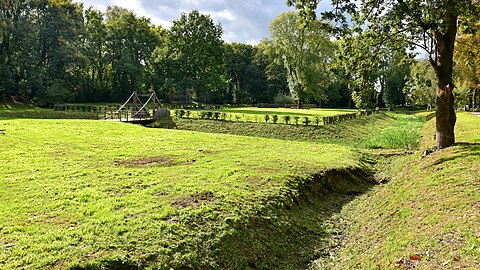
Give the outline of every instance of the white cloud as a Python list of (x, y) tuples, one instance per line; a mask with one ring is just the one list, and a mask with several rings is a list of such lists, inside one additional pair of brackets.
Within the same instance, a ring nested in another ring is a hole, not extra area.
[[(173, 21), (180, 18), (181, 13), (187, 13), (195, 9), (199, 10), (201, 13), (210, 15), (215, 23), (221, 22), (224, 32), (223, 38), (228, 42), (238, 42), (252, 44), (257, 44), (263, 38), (269, 36), (268, 26), (270, 22), (284, 11), (289, 10), (285, 3), (285, 0), (161, 0), (163, 1), (154, 0), (76, 0), (85, 4), (86, 9), (90, 6), (100, 10), (105, 11), (107, 6), (112, 5), (120, 6), (133, 11), (138, 15), (150, 18), (152, 23), (159, 25), (165, 28), (170, 28)], [(321, 9), (325, 8), (327, 1), (322, 4)]]

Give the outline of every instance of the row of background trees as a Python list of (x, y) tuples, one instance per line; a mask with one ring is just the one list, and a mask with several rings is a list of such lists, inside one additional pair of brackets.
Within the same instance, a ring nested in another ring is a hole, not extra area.
[[(109, 7), (105, 13), (68, 0), (6, 0), (1, 3), (0, 18), (0, 99), (7, 100), (13, 97), (46, 106), (64, 102), (116, 102), (125, 100), (133, 91), (145, 92), (153, 90), (166, 102), (179, 103), (251, 104), (262, 103), (314, 103), (324, 107), (356, 107), (396, 106), (411, 102), (423, 104), (435, 102), (435, 74), (426, 61), (404, 61), (407, 48), (368, 48), (359, 40), (334, 40), (327, 32), (325, 23), (316, 21), (307, 27), (297, 12), (285, 12), (270, 24), (271, 37), (254, 46), (240, 43), (225, 43), (221, 38), (223, 31), (220, 24), (215, 24), (209, 16), (195, 11), (183, 15), (168, 30), (152, 24), (149, 19), (137, 16), (131, 11), (115, 6)], [(458, 65), (456, 73), (459, 103), (475, 103), (476, 91), (479, 85), (480, 63), (478, 48), (479, 33), (470, 33), (462, 36), (457, 47)], [(358, 62), (345, 56), (355, 49), (361, 52)], [(366, 68), (364, 59), (379, 59), (369, 62)]]

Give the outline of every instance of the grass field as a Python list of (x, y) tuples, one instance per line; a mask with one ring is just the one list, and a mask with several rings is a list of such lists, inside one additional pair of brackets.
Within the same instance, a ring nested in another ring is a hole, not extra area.
[(129, 124), (97, 121), (57, 119), (65, 113), (65, 118), (74, 118), (76, 113), (61, 112), (57, 114), (48, 109), (4, 107), (0, 111), (0, 158), (2, 162), (0, 179), (0, 269), (106, 269), (300, 269), (322, 251), (314, 248), (328, 242), (325, 223), (347, 203), (370, 188), (366, 175), (369, 167), (363, 148), (403, 149), (415, 147), (424, 118), (405, 114), (379, 114), (322, 127), (255, 124), (251, 127), (241, 126), (249, 123), (231, 123), (230, 131), (242, 129), (241, 136), (198, 132), (206, 122), (205, 130), (221, 133), (226, 131), (207, 123), (226, 124), (213, 121), (194, 121), (196, 131), (153, 129)]
[(110, 258), (130, 261), (148, 266), (171, 267), (186, 265), (209, 266), (211, 262), (196, 251), (198, 242), (213, 243), (219, 239), (211, 234), (227, 224), (225, 220), (237, 220), (244, 211), (260, 210), (264, 201), (281, 202), (292, 182), (329, 170), (361, 167), (358, 155), (346, 147), (302, 142), (289, 142), (277, 140), (147, 128), (128, 124), (81, 120), (51, 120), (17, 119), (13, 120), (0, 120), (0, 157), (2, 164), (0, 175), (0, 244), (0, 264), (2, 269), (17, 269), (62, 268), (76, 264), (81, 265)]
[[(397, 156), (392, 158), (389, 163), (381, 167), (382, 175), (390, 180), (388, 184), (375, 187), (372, 191), (357, 198), (343, 208), (342, 212), (331, 220), (339, 221), (337, 229), (345, 232), (334, 245), (333, 252), (323, 259), (317, 261), (312, 265), (312, 269), (465, 269), (479, 269), (480, 261), (480, 117), (465, 113), (459, 113), (456, 128), (457, 145), (434, 153), (422, 159), (421, 152), (408, 156)], [(435, 121), (430, 121), (423, 129), (422, 149), (433, 147), (434, 139)]]

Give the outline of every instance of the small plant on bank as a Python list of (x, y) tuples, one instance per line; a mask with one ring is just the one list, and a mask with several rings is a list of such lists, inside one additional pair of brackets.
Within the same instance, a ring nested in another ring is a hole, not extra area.
[(187, 110), (185, 116), (187, 117), (185, 118), (190, 118), (191, 115), (191, 111)]
[(270, 118), (270, 117), (268, 114), (264, 116), (265, 122), (268, 123), (268, 122)]
[(221, 115), (221, 119), (225, 121), (227, 117), (227, 114), (226, 113), (222, 113)]
[(235, 118), (237, 122), (241, 122), (240, 121), (241, 116), (239, 115), (235, 115)]
[(315, 117), (315, 123), (318, 127), (320, 123), (320, 121), (319, 117)]
[(286, 122), (284, 123), (288, 125), (291, 119), (291, 117), (287, 115), (283, 117), (285, 121)]
[(214, 112), (213, 114), (214, 120), (219, 120), (220, 116), (220, 112)]
[(272, 117), (274, 125), (275, 124), (277, 124), (278, 120), (278, 116), (277, 115), (273, 115)]
[(207, 115), (207, 119), (212, 119), (214, 114), (212, 113), (214, 112), (209, 111), (205, 114)]
[(303, 121), (302, 121), (304, 125), (308, 126), (311, 122), (312, 121), (308, 118), (310, 117), (304, 117)]
[(295, 125), (298, 125), (298, 122), (300, 117), (299, 116), (295, 116), (293, 117), (294, 119)]

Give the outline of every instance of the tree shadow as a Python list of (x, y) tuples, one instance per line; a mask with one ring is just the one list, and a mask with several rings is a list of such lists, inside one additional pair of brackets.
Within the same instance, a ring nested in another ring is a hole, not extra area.
[(223, 238), (217, 249), (214, 257), (221, 269), (305, 269), (310, 263), (323, 256), (329, 256), (332, 250), (330, 239), (343, 236), (341, 225), (333, 222), (331, 218), (340, 213), (344, 205), (370, 190), (376, 184), (369, 175), (359, 171), (348, 171), (342, 170), (328, 172), (320, 176), (315, 177), (313, 181), (297, 189), (298, 195), (294, 198), (286, 196), (283, 201), (275, 202), (277, 205), (268, 206), (254, 217), (250, 217), (235, 225), (233, 233)]
[(436, 161), (431, 165), (439, 165), (448, 162), (453, 161), (460, 158), (476, 157), (480, 158), (480, 143), (478, 142), (459, 142), (454, 145), (454, 149), (452, 154), (447, 157), (441, 158)]

